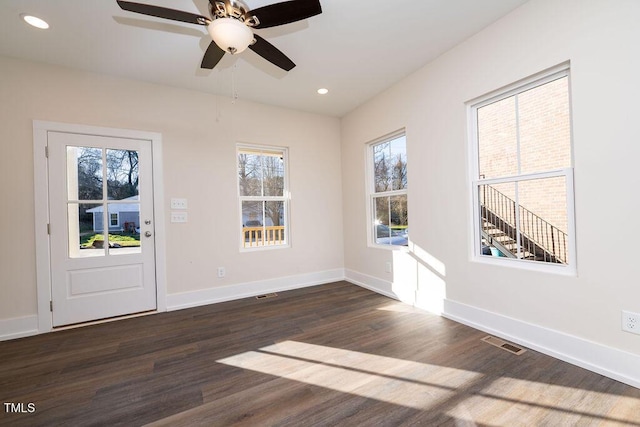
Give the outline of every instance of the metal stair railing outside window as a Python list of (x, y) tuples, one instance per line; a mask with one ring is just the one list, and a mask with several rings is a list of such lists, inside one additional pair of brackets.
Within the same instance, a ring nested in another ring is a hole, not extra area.
[[(493, 227), (486, 226), (485, 222), (506, 235), (516, 243), (518, 239), (516, 225), (516, 220), (519, 209), (520, 239), (520, 249), (531, 258), (540, 261), (567, 264), (567, 234), (541, 217), (522, 206), (518, 207), (515, 201), (491, 186), (484, 184), (482, 194), (482, 199), (480, 203), (482, 220), (483, 220), (482, 229), (485, 233)], [(517, 244), (511, 252), (515, 255), (518, 249)], [(523, 258), (528, 257), (523, 254)]]

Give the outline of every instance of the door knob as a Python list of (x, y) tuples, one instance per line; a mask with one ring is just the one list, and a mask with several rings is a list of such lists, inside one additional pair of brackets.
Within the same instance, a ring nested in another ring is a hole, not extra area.
[(152, 233), (150, 231), (146, 231), (145, 233), (145, 237), (151, 237)]

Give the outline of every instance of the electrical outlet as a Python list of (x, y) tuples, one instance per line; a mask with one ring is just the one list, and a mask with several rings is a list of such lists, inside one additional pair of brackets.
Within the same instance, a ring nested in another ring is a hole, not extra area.
[(390, 262), (386, 262), (385, 265), (385, 272), (390, 273), (392, 273), (392, 263)]
[(226, 271), (224, 267), (218, 267), (217, 272), (218, 278), (224, 278), (226, 274)]
[(622, 310), (622, 330), (625, 331), (640, 335), (640, 313), (636, 313)]

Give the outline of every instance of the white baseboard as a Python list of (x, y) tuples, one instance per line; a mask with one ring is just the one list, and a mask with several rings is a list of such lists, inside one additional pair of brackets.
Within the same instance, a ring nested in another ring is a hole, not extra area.
[(443, 316), (452, 320), (500, 337), (553, 357), (635, 387), (640, 389), (640, 356), (551, 329), (532, 324), (450, 300), (445, 300)]
[(10, 340), (13, 339), (30, 336), (38, 334), (38, 316), (34, 315), (32, 316), (28, 316), (16, 318), (4, 319), (0, 319), (0, 341)]
[(345, 280), (351, 283), (364, 288), (383, 295), (393, 299), (400, 300), (400, 298), (393, 290), (393, 283), (349, 269), (345, 269)]
[(222, 302), (250, 297), (268, 293), (277, 292), (313, 286), (342, 280), (346, 279), (344, 269), (331, 270), (299, 275), (276, 278), (259, 281), (235, 284), (226, 286), (182, 293), (170, 294), (167, 295), (167, 311), (171, 311)]
[[(640, 356), (564, 333), (453, 301), (444, 298), (442, 316), (474, 328), (505, 339), (539, 352), (635, 387), (640, 389)], [(404, 300), (392, 289), (394, 283), (351, 270), (345, 269), (345, 280), (385, 296), (398, 300)], [(415, 307), (426, 309), (424, 298), (416, 292)], [(434, 295), (428, 295), (428, 300), (432, 299)]]

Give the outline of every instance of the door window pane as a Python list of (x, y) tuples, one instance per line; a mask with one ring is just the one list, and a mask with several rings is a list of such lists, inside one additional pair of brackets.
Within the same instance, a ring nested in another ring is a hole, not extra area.
[(106, 173), (107, 183), (107, 195), (109, 200), (123, 200), (131, 198), (139, 194), (139, 175), (138, 152), (133, 150), (126, 150), (106, 149), (106, 155), (107, 169)]
[[(113, 255), (139, 253), (141, 252), (140, 224), (140, 207), (139, 203), (108, 203), (109, 217), (111, 222), (109, 230), (109, 254)], [(138, 198), (137, 195), (127, 199)]]
[(76, 201), (79, 200), (102, 200), (103, 192), (103, 173), (102, 150), (98, 148), (69, 146), (67, 148), (67, 179), (68, 199)]
[(105, 255), (104, 235), (102, 226), (103, 220), (103, 211), (102, 204), (90, 204), (68, 203), (68, 218), (69, 258), (81, 258)]

